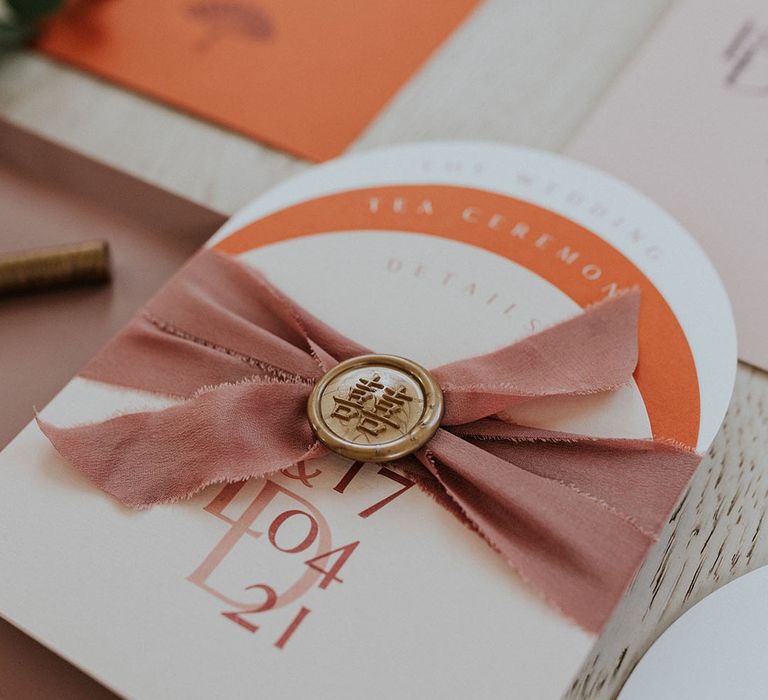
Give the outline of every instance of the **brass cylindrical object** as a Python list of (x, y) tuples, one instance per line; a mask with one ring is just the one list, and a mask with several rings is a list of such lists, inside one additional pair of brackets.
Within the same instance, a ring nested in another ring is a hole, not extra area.
[(105, 241), (88, 241), (85, 242), (6, 254), (0, 254), (0, 295), (16, 294), (79, 284), (95, 284), (110, 281), (110, 265), (109, 244)]

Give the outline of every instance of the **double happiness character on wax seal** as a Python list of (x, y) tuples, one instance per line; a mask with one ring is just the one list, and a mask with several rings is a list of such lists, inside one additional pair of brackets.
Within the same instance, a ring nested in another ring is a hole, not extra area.
[(401, 357), (378, 355), (365, 355), (344, 361), (329, 371), (314, 387), (308, 402), (308, 417), (318, 439), (333, 452), (350, 459), (377, 462), (392, 461), (412, 453), (422, 447), (436, 432), (444, 413), (443, 396), (438, 383), (426, 369), (411, 361)]

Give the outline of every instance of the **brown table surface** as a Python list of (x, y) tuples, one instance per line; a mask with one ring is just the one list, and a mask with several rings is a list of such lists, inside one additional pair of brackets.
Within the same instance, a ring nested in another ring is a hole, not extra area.
[[(0, 449), (32, 419), (34, 407), (42, 408), (80, 368), (220, 225), (223, 216), (0, 121), (0, 250), (7, 251), (92, 239), (108, 239), (113, 252), (113, 282), (107, 285), (66, 289), (0, 299), (0, 394), (3, 398), (0, 416)], [(113, 697), (111, 693), (70, 664), (0, 618), (0, 699)]]

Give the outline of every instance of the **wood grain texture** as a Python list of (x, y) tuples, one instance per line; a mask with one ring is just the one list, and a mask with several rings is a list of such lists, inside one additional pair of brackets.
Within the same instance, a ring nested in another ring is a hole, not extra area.
[(568, 695), (570, 699), (606, 699), (614, 697), (641, 656), (662, 632), (685, 611), (708, 594), (737, 577), (768, 563), (768, 524), (765, 520), (768, 501), (768, 374), (743, 364), (739, 368), (733, 398), (721, 429), (624, 600), (599, 640)]
[[(352, 147), (356, 150), (404, 141), (447, 138), (492, 139), (557, 150), (562, 147), (671, 1), (667, 0), (487, 0), (407, 85)], [(684, 610), (726, 582), (768, 562), (768, 538), (761, 537), (768, 494), (768, 374), (743, 365), (739, 369), (735, 393), (724, 426), (612, 622), (607, 627), (568, 695), (572, 699), (604, 700), (613, 697), (643, 652)], [(212, 208), (229, 214), (269, 186), (308, 166), (301, 161), (31, 53), (8, 56), (0, 62), (0, 115), (21, 125)]]

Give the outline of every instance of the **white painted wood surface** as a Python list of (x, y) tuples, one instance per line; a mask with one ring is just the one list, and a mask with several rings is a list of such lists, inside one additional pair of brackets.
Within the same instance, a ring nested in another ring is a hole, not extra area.
[[(669, 4), (670, 0), (487, 0), (412, 80), (354, 145), (354, 150), (403, 141), (440, 138), (486, 138), (557, 150), (563, 146)], [(621, 607), (574, 684), (569, 698), (611, 699), (643, 652), (674, 619), (705, 595), (734, 578), (768, 562), (768, 541), (761, 532), (768, 495), (768, 374), (743, 365), (739, 369), (736, 390), (725, 424)], [(230, 213), (271, 185), (306, 167), (306, 163), (36, 55), (25, 53), (0, 58), (0, 115), (108, 163), (222, 212)]]

